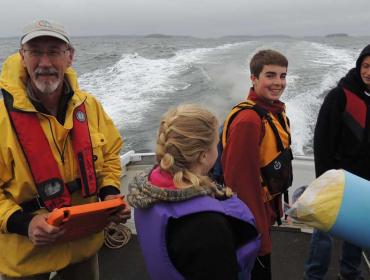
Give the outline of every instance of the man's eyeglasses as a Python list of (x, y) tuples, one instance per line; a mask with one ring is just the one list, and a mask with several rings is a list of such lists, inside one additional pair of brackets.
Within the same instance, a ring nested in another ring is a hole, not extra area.
[(53, 50), (43, 51), (31, 49), (22, 49), (23, 52), (28, 54), (30, 58), (40, 58), (44, 56), (45, 53), (47, 55), (49, 59), (58, 59), (68, 51), (70, 51), (70, 48), (67, 49), (61, 50)]

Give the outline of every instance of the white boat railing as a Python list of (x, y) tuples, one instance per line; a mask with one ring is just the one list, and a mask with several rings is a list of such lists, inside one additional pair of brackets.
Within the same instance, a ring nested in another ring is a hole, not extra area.
[[(137, 171), (144, 168), (151, 166), (155, 163), (155, 153), (137, 153), (133, 150), (131, 150), (121, 156), (121, 164), (123, 168), (123, 179), (127, 184), (131, 178), (125, 178), (125, 174), (129, 176), (133, 175), (131, 171)], [(291, 188), (293, 191), (298, 187), (303, 186), (308, 184), (315, 179), (314, 164), (313, 157), (305, 156), (295, 156), (293, 162), (293, 187)], [(122, 187), (125, 189), (125, 186)]]
[(133, 150), (131, 150), (126, 153), (122, 155), (121, 156), (121, 165), (123, 166), (127, 166), (129, 163), (134, 162), (139, 162), (143, 160), (143, 158), (149, 157), (153, 157), (156, 155), (153, 153), (137, 153)]

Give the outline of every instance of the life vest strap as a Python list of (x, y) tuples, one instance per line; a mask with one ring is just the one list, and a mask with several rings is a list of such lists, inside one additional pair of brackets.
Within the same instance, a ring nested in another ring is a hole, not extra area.
[(233, 108), (228, 116), (224, 122), (223, 127), (221, 138), (222, 145), (224, 150), (226, 146), (228, 135), (229, 128), (231, 124), (238, 114), (240, 112), (247, 109), (252, 110), (254, 110), (259, 116), (262, 120), (268, 113), (266, 111), (252, 103), (252, 102), (248, 100), (243, 102), (242, 102), (233, 107)]
[[(271, 117), (268, 112), (257, 105), (248, 100), (238, 104), (234, 106), (231, 112), (225, 121), (223, 127), (222, 135), (221, 137), (223, 148), (225, 148), (227, 140), (229, 128), (232, 122), (236, 117), (239, 112), (246, 109), (253, 110), (258, 114), (261, 119), (266, 119), (272, 130), (276, 139), (277, 143), (278, 150), (282, 153), (285, 149), (283, 144), (279, 133)], [(285, 122), (283, 128), (289, 136), (289, 145), (291, 142), (291, 136), (287, 128)]]
[[(271, 128), (275, 136), (277, 143), (278, 150), (281, 152), (283, 152), (285, 149), (282, 142), (281, 138), (278, 131), (276, 127), (273, 123), (273, 121), (271, 117), (267, 114), (265, 117)], [(289, 136), (290, 139), (290, 134), (288, 134)]]
[(93, 158), (93, 153), (89, 130), (87, 122), (88, 122), (86, 110), (85, 106), (82, 104), (76, 108), (73, 114), (73, 128), (71, 135), (73, 148), (78, 162), (79, 172), (81, 179), (82, 193), (83, 197), (86, 197), (94, 195), (97, 193), (97, 182)]

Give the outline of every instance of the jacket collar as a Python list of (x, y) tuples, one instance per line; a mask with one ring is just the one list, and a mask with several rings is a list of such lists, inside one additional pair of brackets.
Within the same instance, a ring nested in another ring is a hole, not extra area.
[(171, 189), (158, 187), (150, 182), (149, 178), (152, 171), (153, 170), (147, 169), (138, 173), (129, 186), (129, 193), (127, 197), (128, 202), (135, 208), (147, 208), (161, 202), (177, 202), (184, 201), (201, 196), (211, 196), (222, 200), (231, 197), (232, 193), (231, 189), (217, 184), (214, 188), (203, 186), (196, 187), (192, 186), (181, 189)]
[(284, 111), (285, 111), (285, 105), (282, 101), (278, 100), (271, 103), (266, 102), (263, 98), (259, 97), (255, 92), (253, 87), (251, 88), (247, 99), (252, 101), (254, 102), (261, 107), (261, 108), (274, 114), (280, 113)]

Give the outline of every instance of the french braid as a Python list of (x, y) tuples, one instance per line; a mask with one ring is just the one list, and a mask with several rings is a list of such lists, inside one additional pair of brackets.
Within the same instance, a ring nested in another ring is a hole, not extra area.
[(216, 136), (218, 124), (216, 117), (208, 111), (196, 105), (182, 105), (169, 111), (162, 118), (158, 132), (156, 152), (157, 161), (161, 169), (172, 174), (175, 186), (179, 188), (183, 188), (187, 186), (208, 186), (214, 189), (214, 183), (206, 176), (196, 174), (191, 171), (191, 167), (200, 159), (201, 153), (209, 150)]

